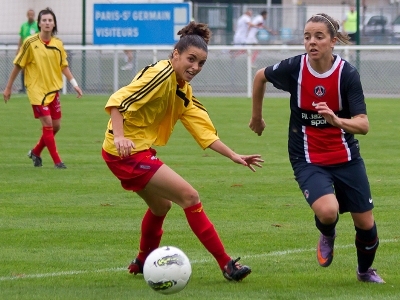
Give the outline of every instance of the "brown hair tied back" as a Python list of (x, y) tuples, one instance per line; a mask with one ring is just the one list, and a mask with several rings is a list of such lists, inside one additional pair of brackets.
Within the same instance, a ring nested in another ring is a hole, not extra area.
[(330, 16), (324, 13), (318, 13), (320, 14), (313, 15), (306, 23), (312, 22), (319, 23), (324, 23), (327, 27), (328, 31), (332, 38), (333, 37), (337, 37), (338, 41), (343, 44), (350, 44), (348, 35), (343, 33), (339, 31), (340, 26), (338, 21), (335, 20)]
[(180, 40), (176, 44), (174, 48), (180, 53), (184, 52), (186, 50), (190, 47), (196, 47), (208, 52), (208, 44), (210, 40), (211, 36), (211, 30), (209, 29), (207, 24), (201, 23), (197, 23), (193, 21), (187, 25), (180, 30), (177, 34), (180, 35)]
[(208, 45), (208, 43), (211, 37), (211, 32), (207, 24), (203, 23), (197, 23), (193, 21), (191, 21), (188, 25), (181, 29), (181, 30), (176, 34), (181, 35), (181, 38), (188, 35), (197, 35), (203, 38)]

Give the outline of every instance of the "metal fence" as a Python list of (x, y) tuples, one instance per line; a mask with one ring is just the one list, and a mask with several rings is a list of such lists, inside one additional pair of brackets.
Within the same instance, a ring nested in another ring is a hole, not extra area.
[[(260, 41), (261, 44), (267, 44), (271, 45), (282, 44), (288, 44), (297, 45), (302, 44), (304, 23), (314, 14), (325, 12), (340, 22), (344, 19), (345, 15), (349, 8), (348, 4), (353, 1), (343, 1), (341, 5), (335, 5), (328, 3), (330, 1), (317, 1), (313, 4), (307, 1), (308, 4), (288, 5), (284, 6), (280, 5), (273, 5), (269, 6), (260, 4), (236, 4), (226, 3), (212, 4), (194, 3), (193, 13), (196, 21), (207, 23), (213, 32), (212, 44), (217, 45), (231, 45), (233, 42), (233, 36), (238, 18), (242, 15), (245, 10), (249, 9), (253, 11), (253, 16), (259, 14), (263, 9), (269, 13), (265, 22), (268, 27), (277, 33), (266, 38)], [(392, 31), (393, 27), (393, 21), (400, 16), (400, 3), (396, 0), (391, 4), (373, 5), (365, 6), (360, 9), (360, 45), (395, 44), (400, 45), (400, 31), (397, 35)], [(375, 22), (369, 22), (371, 17), (379, 18), (385, 23), (384, 26)]]
[[(209, 46), (208, 59), (201, 73), (195, 77), (191, 83), (197, 96), (211, 96), (250, 97), (253, 77), (258, 69), (274, 64), (284, 59), (304, 52), (304, 46), (294, 45), (243, 46), (239, 48), (235, 46)], [(130, 70), (121, 70), (121, 66), (125, 64), (123, 51), (128, 47), (116, 46), (75, 46), (67, 45), (68, 58), (72, 72), (86, 94), (109, 94), (130, 82), (136, 72), (145, 66), (158, 60), (168, 58), (172, 48), (168, 46), (152, 46), (130, 47), (134, 52), (134, 68)], [(400, 74), (400, 46), (335, 46), (335, 52), (357, 67), (360, 73), (363, 86), (366, 96), (393, 97), (400, 98), (400, 86), (399, 82)], [(0, 46), (0, 88), (3, 90), (11, 72), (16, 51), (16, 46)], [(287, 96), (287, 94), (277, 90), (268, 84), (267, 91), (267, 96)], [(17, 78), (13, 87), (15, 94), (21, 87), (21, 81)], [(63, 93), (73, 93), (69, 83), (63, 89)], [(258, 51), (258, 56), (253, 66), (251, 60), (254, 51)]]

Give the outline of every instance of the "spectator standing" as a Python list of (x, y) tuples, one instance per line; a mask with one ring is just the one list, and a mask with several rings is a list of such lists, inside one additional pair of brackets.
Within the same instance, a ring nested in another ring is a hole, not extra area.
[(126, 50), (122, 51), (124, 52), (126, 60), (126, 64), (120, 68), (122, 69), (120, 70), (132, 70), (133, 68), (133, 59), (134, 57), (133, 50)]
[[(19, 33), (20, 38), (19, 40), (17, 52), (18, 53), (20, 48), (22, 45), (24, 40), (28, 37), (34, 34), (39, 32), (39, 31), (36, 20), (35, 19), (35, 13), (33, 9), (29, 9), (27, 12), (27, 16), (28, 20), (21, 25)], [(22, 70), (21, 75), (21, 88), (18, 92), (25, 93), (24, 77), (24, 70)]]
[(342, 23), (343, 29), (347, 34), (350, 38), (350, 40), (353, 44), (356, 40), (357, 28), (357, 11), (356, 11), (354, 6), (351, 6), (349, 11), (346, 14)]

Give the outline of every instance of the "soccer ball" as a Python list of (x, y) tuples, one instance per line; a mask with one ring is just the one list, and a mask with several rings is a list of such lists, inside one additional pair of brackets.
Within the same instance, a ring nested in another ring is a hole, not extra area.
[(184, 252), (176, 247), (168, 246), (165, 246), (158, 248), (151, 252), (145, 261), (143, 268), (143, 276), (148, 285), (155, 291), (164, 294), (171, 294), (176, 293), (184, 289), (188, 283), (192, 272), (190, 261)]

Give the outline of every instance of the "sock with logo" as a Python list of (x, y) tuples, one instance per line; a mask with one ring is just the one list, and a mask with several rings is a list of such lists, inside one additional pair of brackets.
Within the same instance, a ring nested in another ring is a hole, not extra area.
[(185, 214), (190, 227), (200, 241), (204, 246), (214, 257), (223, 271), (224, 267), (231, 259), (227, 254), (221, 241), (213, 225), (205, 213), (202, 206), (201, 202), (192, 206), (184, 209)]
[(363, 230), (355, 226), (356, 233), (355, 240), (355, 244), (357, 249), (358, 269), (360, 273), (364, 273), (371, 267), (375, 257), (375, 254), (379, 245), (379, 238), (378, 238), (376, 225), (374, 222), (374, 226), (368, 230)]
[(335, 235), (335, 231), (336, 223), (337, 225), (339, 219), (339, 215), (337, 215), (337, 217), (333, 224), (324, 224), (318, 219), (316, 215), (314, 215), (315, 221), (316, 226), (319, 231), (324, 235), (329, 237), (333, 237)]
[[(57, 150), (54, 136), (53, 127), (49, 126), (44, 126), (42, 129), (42, 138), (45, 144), (48, 149), (53, 160), (54, 164), (60, 163), (62, 161), (61, 160), (58, 154)], [(36, 154), (35, 150), (34, 153)]]
[(163, 232), (162, 227), (166, 215), (162, 216), (157, 216), (152, 213), (150, 209), (148, 209), (145, 214), (142, 221), (141, 228), (141, 235), (140, 240), (139, 253), (137, 257), (142, 263), (144, 263), (148, 255), (155, 249), (159, 247)]

